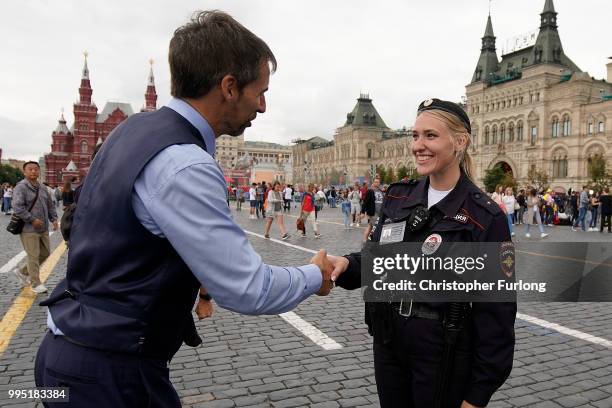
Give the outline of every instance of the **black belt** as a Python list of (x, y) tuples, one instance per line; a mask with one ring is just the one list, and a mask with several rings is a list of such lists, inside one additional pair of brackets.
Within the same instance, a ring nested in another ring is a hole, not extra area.
[(443, 312), (437, 309), (431, 307), (424, 303), (415, 302), (411, 301), (403, 301), (399, 302), (395, 302), (391, 303), (393, 310), (397, 312), (401, 316), (406, 318), (413, 317), (424, 318), (434, 320), (443, 321), (444, 316)]

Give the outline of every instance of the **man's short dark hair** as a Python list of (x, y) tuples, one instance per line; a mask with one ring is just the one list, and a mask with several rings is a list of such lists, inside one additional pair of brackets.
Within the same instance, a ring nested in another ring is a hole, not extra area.
[(23, 168), (24, 171), (26, 167), (29, 164), (33, 164), (40, 168), (40, 166), (38, 162), (34, 161), (28, 161), (24, 163), (22, 168)]
[(195, 13), (190, 22), (178, 28), (170, 42), (169, 55), (169, 60), (171, 75), (171, 95), (180, 98), (198, 98), (203, 96), (220, 83), (223, 77), (227, 75), (234, 75), (240, 88), (258, 79), (261, 62), (270, 62), (272, 66), (271, 72), (275, 71), (277, 66), (276, 59), (267, 44), (226, 13), (216, 10), (208, 10)]

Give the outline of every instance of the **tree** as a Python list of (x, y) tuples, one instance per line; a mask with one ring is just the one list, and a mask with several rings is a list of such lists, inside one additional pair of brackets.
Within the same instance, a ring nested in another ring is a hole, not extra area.
[(493, 168), (489, 170), (485, 170), (485, 175), (483, 179), (484, 186), (486, 191), (490, 193), (494, 192), (497, 185), (502, 184), (506, 174), (500, 164), (493, 166)]
[(399, 167), (397, 171), (397, 179), (400, 180), (407, 176), (408, 176), (408, 169), (407, 167), (402, 165), (402, 166)]
[(385, 181), (384, 179), (385, 184), (390, 184), (395, 182), (398, 181), (396, 178), (393, 168), (390, 168), (387, 173), (386, 176)]
[(330, 184), (332, 185), (336, 185), (340, 184), (340, 175), (341, 175), (339, 171), (335, 169), (333, 169), (330, 174)]
[(13, 186), (18, 182), (24, 178), (24, 175), (22, 171), (14, 167), (4, 164), (0, 164), (0, 184), (4, 183), (8, 183)]
[(383, 181), (386, 180), (387, 175), (387, 171), (385, 169), (383, 165), (380, 165), (376, 167), (376, 173), (379, 178), (380, 178), (381, 182), (385, 182)]
[(610, 185), (612, 181), (612, 176), (607, 170), (607, 163), (605, 158), (601, 155), (595, 155), (589, 159), (587, 166), (588, 174), (591, 180), (589, 183), (589, 187), (595, 190), (599, 191), (603, 189), (603, 187)]
[(549, 177), (546, 171), (542, 171), (538, 170), (535, 166), (531, 166), (528, 172), (527, 177), (530, 183), (538, 191), (546, 190), (549, 186)]

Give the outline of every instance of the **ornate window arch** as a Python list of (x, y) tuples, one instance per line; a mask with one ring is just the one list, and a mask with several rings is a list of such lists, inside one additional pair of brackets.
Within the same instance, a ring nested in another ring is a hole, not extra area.
[(553, 116), (551, 126), (551, 137), (554, 138), (558, 137), (559, 133), (559, 120), (557, 116)]
[(82, 140), (81, 145), (81, 153), (88, 153), (88, 144), (86, 140)]
[(495, 145), (496, 143), (497, 145), (497, 129), (498, 131), (497, 125), (493, 125), (491, 134), (492, 132), (491, 144)]
[(516, 132), (517, 136), (517, 141), (522, 141), (523, 139), (523, 130), (524, 128), (522, 119), (517, 122)]
[(505, 124), (502, 123), (500, 126), (500, 142), (501, 144), (505, 144), (506, 138), (506, 129)]
[(510, 143), (514, 142), (514, 122), (510, 122), (508, 125), (508, 142)]
[(568, 114), (564, 114), (562, 120), (562, 126), (563, 136), (569, 136), (571, 133), (571, 122), (570, 117)]
[(566, 178), (568, 174), (568, 166), (567, 151), (561, 148), (557, 148), (554, 152), (552, 156), (552, 174), (553, 178)]
[(490, 130), (489, 126), (485, 126), (484, 137), (484, 143), (485, 145), (489, 145), (490, 143)]

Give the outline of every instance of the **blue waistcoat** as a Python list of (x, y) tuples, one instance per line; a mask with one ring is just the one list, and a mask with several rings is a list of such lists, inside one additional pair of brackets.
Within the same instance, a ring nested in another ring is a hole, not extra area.
[(74, 218), (72, 226), (66, 278), (57, 286), (47, 301), (40, 304), (48, 305), (54, 324), (73, 341), (98, 349), (169, 359), (174, 355), (194, 327), (191, 312), (200, 284), (169, 242), (149, 232), (136, 217), (132, 205), (134, 183), (144, 166), (158, 153), (170, 145), (181, 144), (195, 144), (206, 150), (202, 136), (197, 129), (175, 111), (165, 107), (155, 112), (136, 114), (119, 125), (109, 136), (93, 162), (85, 181)]

